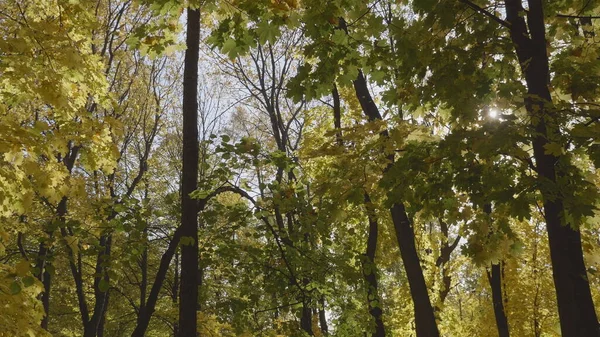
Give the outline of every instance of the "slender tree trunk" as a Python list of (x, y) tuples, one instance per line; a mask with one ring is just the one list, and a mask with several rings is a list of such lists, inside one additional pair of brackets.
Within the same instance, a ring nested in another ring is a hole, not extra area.
[(428, 292), (417, 252), (415, 243), (414, 232), (402, 203), (394, 203), (391, 210), (394, 227), (405, 269), (409, 283), (411, 296), (414, 302), (415, 316), (415, 322), (417, 337), (438, 337), (439, 333), (435, 319), (434, 311), (430, 301)]
[(301, 329), (309, 335), (314, 337), (314, 334), (312, 328), (312, 311), (309, 304), (305, 301), (303, 303), (301, 315), (301, 319), (300, 326), (301, 324)]
[(378, 233), (378, 220), (375, 214), (369, 195), (365, 192), (364, 199), (368, 217), (369, 227), (365, 260), (363, 264), (363, 274), (367, 285), (368, 305), (368, 310), (374, 321), (375, 325), (375, 329), (370, 336), (374, 337), (385, 337), (385, 327), (382, 318), (382, 305), (378, 290), (377, 268), (375, 262), (375, 256), (377, 247)]
[[(310, 297), (303, 293), (301, 296), (302, 304), (301, 313), (300, 328), (310, 336), (314, 336), (314, 333), (312, 325), (312, 310), (311, 306)], [(309, 278), (306, 277), (302, 279), (302, 286), (304, 290), (306, 287), (310, 282)], [(292, 278), (296, 279), (296, 276), (292, 274)], [(297, 282), (296, 280), (291, 282)]]
[[(104, 329), (110, 296), (110, 289), (108, 289), (104, 292), (99, 289), (99, 283), (94, 283), (96, 299), (95, 298), (94, 314), (92, 317), (93, 325), (96, 325), (96, 337), (102, 337), (104, 334)], [(105, 242), (101, 241), (101, 246), (104, 247), (104, 253), (98, 256), (97, 265), (97, 272), (107, 284), (111, 281), (106, 266), (102, 266), (103, 262), (106, 263), (106, 259), (110, 256), (112, 245), (112, 234), (108, 234)], [(109, 217), (109, 221), (117, 216), (117, 212), (113, 212)], [(98, 277), (95, 281), (101, 281)]]
[[(101, 281), (107, 284), (111, 281), (104, 265), (107, 261), (106, 258), (110, 256), (112, 245), (112, 234), (106, 234), (101, 237), (100, 242), (100, 246), (104, 248), (103, 254), (98, 254), (96, 265), (96, 276), (94, 279), (94, 298), (95, 296), (94, 310), (88, 322), (84, 324), (84, 337), (96, 337), (100, 322), (105, 313), (108, 302), (109, 289), (103, 291), (100, 286)], [(81, 275), (81, 268), (79, 268), (79, 272)]]
[(104, 335), (105, 326), (106, 320), (106, 314), (108, 310), (108, 306), (110, 298), (110, 292), (107, 292), (103, 312), (100, 318), (98, 325), (97, 333), (97, 337), (103, 337)]
[[(42, 304), (45, 311), (45, 315), (41, 323), (41, 327), (47, 330), (48, 329), (51, 283), (52, 275), (47, 272), (46, 265), (48, 257), (51, 253), (51, 251), (43, 242), (40, 243), (36, 265), (38, 272), (36, 276), (44, 284), (44, 292), (42, 295)], [(79, 153), (80, 147), (78, 146), (71, 146), (69, 152), (62, 160), (63, 163), (70, 175), (71, 173)], [(65, 224), (65, 218), (68, 209), (67, 206), (68, 198), (64, 195), (57, 206), (56, 215), (61, 224)], [(47, 233), (51, 239), (53, 235), (53, 230), (48, 229)], [(89, 108), (88, 111), (92, 111)]]
[[(171, 262), (175, 255), (175, 269), (173, 286), (171, 290), (173, 303), (177, 304), (177, 294), (179, 291), (180, 299), (182, 294), (180, 281), (182, 278), (178, 272), (179, 256), (177, 249), (184, 232), (182, 226), (179, 226), (173, 235), (173, 237), (168, 246), (166, 251), (162, 255), (158, 270), (144, 306), (140, 306), (137, 322), (136, 326), (131, 336), (134, 337), (144, 337), (153, 313)], [(204, 210), (209, 199), (221, 192), (216, 192), (196, 203), (198, 212)], [(176, 321), (174, 327), (175, 336), (184, 336), (180, 328), (181, 320), (181, 316), (178, 324)], [(196, 324), (195, 316), (196, 310), (197, 296), (195, 301), (193, 301), (194, 307), (194, 324)], [(197, 295), (197, 287), (195, 287)]]
[[(173, 304), (177, 306), (178, 304), (179, 281), (179, 254), (177, 251), (175, 255), (174, 274), (172, 290), (172, 300)], [(178, 321), (176, 320), (173, 324), (173, 326), (174, 336), (178, 336), (179, 327), (178, 325)]]
[[(142, 312), (146, 313), (147, 306), (146, 304), (148, 285), (148, 224), (146, 221), (145, 226), (143, 231), (143, 235), (145, 242), (145, 244), (139, 264), (141, 276), (140, 285), (140, 291), (138, 319), (142, 314)], [(149, 198), (148, 197), (148, 190), (146, 184), (145, 195), (145, 199)]]
[(332, 91), (333, 105), (334, 123), (334, 127), (336, 131), (336, 141), (339, 146), (343, 145), (341, 126), (341, 105), (339, 93), (336, 84), (334, 83)]
[[(36, 278), (42, 282), (45, 291), (41, 295), (41, 300), (45, 315), (44, 316), (41, 323), (41, 327), (46, 330), (48, 330), (49, 318), (49, 313), (50, 297), (52, 276), (46, 269), (48, 256), (50, 252), (46, 245), (48, 244), (42, 241), (39, 246), (38, 255), (36, 264), (36, 268), (38, 271)], [(48, 234), (50, 239), (52, 237), (52, 233), (50, 231)]]
[[(504, 301), (503, 290), (502, 284), (503, 276), (503, 266), (501, 261), (500, 263), (492, 264), (490, 270), (486, 271), (492, 294), (492, 301), (499, 337), (509, 337), (509, 329), (508, 322), (504, 306)], [(492, 208), (492, 203), (487, 203), (483, 205), (483, 211), (487, 216), (491, 224), (494, 220), (491, 218)]]
[[(197, 280), (197, 287), (198, 289), (202, 289), (204, 280), (204, 274), (205, 270), (203, 265), (199, 263), (198, 267)], [(198, 298), (197, 309), (197, 311), (200, 311), (204, 304), (202, 297), (199, 292)], [(199, 223), (199, 228), (203, 228), (204, 227), (204, 223), (200, 222)], [(198, 211), (200, 212), (202, 211), (204, 207), (202, 207), (202, 209)]]
[[(140, 283), (140, 308), (146, 306), (146, 297), (148, 277), (147, 273), (148, 269), (148, 248), (146, 245), (142, 254), (140, 261), (141, 280)], [(144, 232), (145, 237), (147, 238), (147, 229), (145, 229)]]
[(50, 295), (51, 289), (51, 274), (43, 269), (42, 274), (42, 281), (44, 288), (41, 299), (45, 314), (42, 320), (41, 325), (42, 329), (48, 330), (49, 318)]
[[(134, 337), (143, 337), (145, 334), (150, 321), (151, 317), (154, 312), (157, 300), (172, 259), (175, 253), (182, 234), (181, 226), (175, 232), (171, 241), (165, 252), (162, 256), (160, 261), (159, 268), (144, 307), (140, 307), (140, 311), (138, 315), (136, 326), (131, 336)], [(177, 288), (174, 287), (175, 294), (173, 296), (177, 297)], [(177, 279), (174, 283), (178, 284)]]
[(537, 171), (540, 182), (544, 214), (548, 234), (552, 266), (562, 335), (572, 337), (593, 337), (600, 336), (600, 329), (592, 298), (583, 257), (580, 232), (572, 227), (577, 228), (579, 224), (562, 224), (565, 217), (563, 198), (552, 192), (548, 185), (555, 186), (563, 174), (558, 166), (559, 157), (546, 152), (546, 145), (558, 140), (559, 134), (559, 127), (553, 106), (548, 84), (549, 78), (549, 64), (546, 45), (543, 8), (541, 0), (529, 0), (529, 9), (526, 13), (520, 0), (505, 0), (507, 19), (511, 26), (511, 36), (527, 85), (528, 90), (525, 105), (531, 120), (535, 135), (532, 142)]
[(197, 99), (200, 20), (200, 13), (198, 9), (187, 8), (187, 26), (186, 49), (184, 65), (183, 102), (183, 157), (182, 180), (182, 208), (181, 221), (182, 237), (192, 239), (192, 244), (181, 245), (181, 273), (179, 317), (179, 327), (178, 336), (183, 337), (197, 336), (197, 325), (196, 316), (198, 300), (198, 202), (190, 197), (190, 193), (197, 189), (199, 153), (198, 134), (198, 104)]
[[(441, 232), (443, 236), (440, 243), (441, 248), (440, 251), (440, 255), (436, 261), (436, 267), (441, 269), (442, 273), (442, 283), (443, 287), (439, 289), (439, 303), (443, 305), (449, 293), (452, 279), (450, 275), (449, 266), (450, 258), (452, 253), (457, 247), (462, 236), (458, 235), (451, 245), (449, 242), (450, 238), (448, 224), (440, 218), (439, 220)], [(435, 306), (434, 309), (437, 315), (441, 311), (441, 307)]]
[[(43, 329), (48, 330), (49, 318), (50, 297), (52, 281), (52, 275), (47, 270), (47, 261), (52, 251), (47, 246), (47, 242), (41, 242), (39, 246), (38, 255), (36, 263), (36, 268), (39, 272), (36, 276), (42, 283), (44, 287), (44, 291), (41, 295), (41, 299), (45, 314), (44, 318), (42, 319), (41, 326)], [(67, 198), (63, 196), (57, 207), (56, 214), (60, 221), (64, 221), (64, 218), (67, 212)], [(54, 236), (52, 231), (47, 231), (50, 240)]]
[[(428, 292), (415, 243), (415, 238), (413, 228), (406, 212), (404, 204), (399, 200), (395, 200), (390, 210), (397, 240), (409, 283), (410, 291), (414, 306), (416, 331), (417, 337), (439, 337), (439, 333), (433, 308), (430, 301)], [(381, 115), (371, 96), (363, 73), (359, 70), (359, 75), (354, 82), (354, 86), (357, 97), (364, 113), (370, 121), (382, 120)], [(394, 159), (394, 154), (387, 156), (390, 163), (384, 171), (384, 174), (393, 165)], [(380, 133), (382, 137), (388, 138), (390, 133), (386, 130)]]
[(491, 271), (487, 271), (488, 278), (492, 292), (492, 298), (494, 311), (499, 337), (510, 337), (507, 317), (505, 312), (502, 291), (502, 281), (501, 270), (500, 264), (492, 264)]
[(319, 309), (318, 313), (319, 317), (319, 323), (321, 331), (324, 337), (329, 335), (327, 322), (325, 310), (325, 300), (323, 296), (322, 296), (319, 301)]
[(533, 301), (533, 319), (532, 326), (533, 324), (534, 337), (541, 337), (540, 314), (540, 292), (541, 288), (540, 273), (538, 262), (538, 238), (540, 237), (538, 228), (539, 224), (536, 220), (535, 229), (536, 238), (533, 245), (533, 252), (531, 264), (532, 264), (533, 277), (535, 285), (535, 293)]

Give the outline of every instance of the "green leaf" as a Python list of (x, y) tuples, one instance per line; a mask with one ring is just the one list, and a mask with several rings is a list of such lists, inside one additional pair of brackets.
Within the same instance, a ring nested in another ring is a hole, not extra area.
[(228, 54), (231, 58), (235, 58), (237, 55), (236, 49), (237, 45), (236, 41), (233, 39), (227, 39), (224, 43), (220, 51), (224, 54)]
[(563, 154), (563, 150), (562, 146), (558, 143), (555, 142), (551, 142), (544, 145), (545, 153), (546, 154), (557, 156), (557, 157)]
[(266, 217), (270, 215), (270, 212), (269, 212), (265, 210), (259, 210), (261, 211), (257, 211), (253, 214), (258, 218)]
[(189, 245), (193, 245), (195, 241), (194, 238), (186, 236), (180, 238), (180, 245), (184, 246)]
[(413, 4), (414, 8), (419, 12), (424, 12), (431, 11), (435, 5), (437, 1), (435, 0), (415, 0)]
[(332, 42), (333, 42), (338, 45), (343, 45), (347, 44), (347, 40), (348, 40), (347, 34), (343, 31), (339, 29), (337, 30), (335, 30), (331, 38)]
[(193, 199), (205, 199), (210, 193), (210, 191), (202, 190), (197, 190), (190, 193), (190, 197)]
[(26, 275), (30, 270), (30, 262), (24, 259), (17, 263), (16, 267), (16, 272), (18, 276), (22, 277)]
[(121, 203), (116, 203), (114, 207), (114, 211), (118, 213), (121, 213), (127, 210), (126, 206)]
[(27, 287), (32, 286), (34, 283), (34, 278), (31, 276), (25, 276), (22, 281), (24, 286)]
[(600, 167), (600, 144), (593, 144), (588, 150), (588, 154), (590, 158), (594, 164), (597, 168)]
[(370, 77), (373, 81), (380, 82), (385, 78), (387, 74), (383, 71), (378, 70), (370, 73)]
[(20, 293), (22, 289), (20, 284), (16, 281), (13, 281), (10, 285), (10, 293), (13, 295), (19, 294)]
[(109, 290), (110, 285), (108, 281), (104, 279), (101, 279), (98, 285), (98, 289), (102, 292), (105, 292)]
[(272, 44), (276, 42), (276, 40), (280, 33), (277, 25), (270, 24), (268, 20), (262, 20), (258, 25), (256, 31), (258, 33), (259, 41), (262, 45), (268, 42)]

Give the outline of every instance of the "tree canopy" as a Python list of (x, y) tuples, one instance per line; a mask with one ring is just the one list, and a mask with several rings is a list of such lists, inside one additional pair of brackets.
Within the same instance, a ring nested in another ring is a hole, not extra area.
[(1, 0), (0, 11), (0, 336), (177, 336), (331, 336), (348, 337), (531, 336), (600, 337), (600, 50), (596, 32), (600, 30), (600, 3), (595, 1), (489, 0), (328, 0)]

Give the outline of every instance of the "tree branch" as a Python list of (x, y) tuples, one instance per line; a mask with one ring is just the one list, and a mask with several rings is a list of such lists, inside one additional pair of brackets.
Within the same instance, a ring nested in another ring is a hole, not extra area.
[(576, 15), (562, 14), (558, 13), (560, 14), (556, 14), (556, 17), (563, 18), (579, 18), (596, 19), (600, 19), (600, 16), (594, 16)]
[(476, 4), (468, 0), (460, 0), (458, 1), (465, 4), (475, 11), (480, 13), (488, 17), (494, 21), (507, 28), (510, 28), (510, 23), (501, 19), (492, 13)]

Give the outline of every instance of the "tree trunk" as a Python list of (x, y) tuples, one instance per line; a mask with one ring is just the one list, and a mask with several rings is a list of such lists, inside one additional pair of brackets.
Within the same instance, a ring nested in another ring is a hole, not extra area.
[[(154, 283), (153, 283), (145, 306), (141, 307), (138, 316), (136, 326), (131, 336), (134, 337), (143, 337), (145, 334), (155, 307), (158, 297), (160, 291), (168, 270), (171, 261), (177, 249), (177, 247), (181, 237), (181, 226), (175, 232), (171, 241), (164, 254), (162, 255), (158, 271), (155, 277)], [(175, 280), (175, 284), (177, 284), (178, 280)], [(174, 287), (175, 292), (178, 290)], [(176, 269), (178, 263), (176, 261)], [(176, 296), (176, 292), (175, 294), (172, 296)]]
[(440, 218), (439, 220), (441, 232), (443, 236), (440, 243), (440, 255), (436, 261), (436, 267), (441, 269), (442, 273), (442, 283), (443, 287), (441, 287), (438, 294), (440, 306), (435, 305), (434, 309), (437, 315), (441, 310), (441, 305), (443, 305), (450, 291), (452, 279), (450, 275), (449, 264), (451, 255), (458, 245), (461, 238), (460, 234), (456, 237), (452, 244), (448, 243), (450, 238), (448, 224)]
[(576, 229), (579, 224), (562, 224), (565, 217), (564, 206), (562, 197), (552, 192), (548, 185), (555, 186), (564, 173), (556, 169), (560, 157), (546, 152), (546, 145), (557, 139), (559, 134), (559, 126), (556, 121), (548, 84), (549, 76), (549, 63), (547, 53), (545, 34), (544, 17), (541, 0), (529, 0), (529, 9), (526, 13), (520, 0), (505, 0), (507, 19), (511, 26), (511, 36), (527, 85), (528, 90), (525, 105), (535, 131), (535, 135), (532, 142), (538, 177), (540, 182), (545, 222), (547, 227), (555, 287), (562, 335), (572, 337), (584, 337), (600, 336), (600, 329), (593, 302), (584, 262), (580, 234)]
[(48, 330), (49, 318), (50, 293), (51, 291), (51, 274), (43, 269), (42, 273), (43, 277), (42, 281), (44, 288), (41, 299), (45, 314), (42, 320), (41, 325), (42, 329)]
[(494, 311), (499, 337), (510, 337), (507, 317), (505, 312), (502, 291), (502, 279), (501, 275), (500, 264), (492, 264), (491, 271), (487, 271), (488, 278), (492, 292), (492, 298)]
[[(175, 256), (174, 275), (172, 289), (172, 301), (175, 306), (178, 306), (178, 302), (179, 282), (179, 253), (177, 252), (176, 251)], [(178, 327), (178, 322), (176, 319), (173, 324), (173, 328), (174, 336), (178, 335), (179, 328)]]
[[(48, 329), (51, 282), (52, 275), (46, 271), (46, 265), (48, 256), (52, 253), (45, 244), (41, 241), (39, 248), (38, 256), (36, 264), (36, 268), (39, 274), (35, 276), (44, 284), (44, 292), (42, 295), (42, 303), (45, 313), (45, 315), (41, 323), (41, 328)], [(80, 148), (79, 146), (74, 146), (69, 149), (69, 153), (62, 160), (63, 164), (70, 174), (71, 173), (78, 155)], [(65, 223), (65, 218), (68, 209), (67, 206), (68, 198), (63, 196), (57, 206), (56, 211), (56, 215), (59, 221), (63, 224)], [(52, 238), (54, 229), (49, 229), (47, 233), (50, 239)]]
[(365, 258), (363, 265), (363, 274), (367, 285), (368, 305), (368, 309), (370, 314), (373, 318), (375, 325), (375, 329), (371, 336), (374, 337), (385, 337), (385, 329), (382, 317), (382, 305), (378, 291), (377, 268), (375, 262), (375, 256), (377, 247), (378, 233), (378, 220), (374, 212), (369, 195), (365, 193), (364, 198), (368, 216), (369, 228)]
[[(102, 319), (106, 312), (106, 307), (108, 303), (109, 290), (101, 291), (100, 282), (105, 282), (107, 285), (110, 281), (109, 276), (105, 269), (106, 258), (110, 256), (112, 244), (112, 235), (108, 234), (102, 236), (100, 240), (100, 246), (104, 248), (103, 253), (99, 254), (98, 253), (95, 271), (96, 271), (96, 275), (94, 279), (94, 296), (95, 300), (93, 313), (88, 322), (84, 324), (84, 337), (96, 337)], [(81, 275), (81, 268), (79, 268), (79, 272)]]
[(110, 298), (110, 292), (107, 292), (105, 302), (104, 308), (98, 324), (97, 335), (97, 337), (104, 337), (104, 332), (106, 320), (106, 314), (108, 310), (108, 306)]
[(327, 336), (329, 335), (328, 330), (328, 326), (325, 311), (325, 301), (323, 296), (322, 296), (319, 301), (319, 313), (318, 311), (320, 327), (323, 336)]
[[(48, 331), (49, 317), (50, 296), (52, 281), (52, 276), (46, 269), (48, 256), (51, 252), (47, 247), (47, 242), (42, 241), (39, 246), (37, 261), (35, 267), (37, 270), (36, 278), (42, 282), (44, 289), (43, 293), (41, 295), (41, 300), (45, 315), (44, 316), (41, 323), (41, 327)], [(52, 238), (52, 232), (48, 232), (49, 238)]]
[(417, 252), (415, 243), (414, 232), (402, 203), (394, 203), (391, 210), (394, 227), (404, 265), (409, 283), (411, 296), (414, 302), (415, 322), (417, 337), (438, 337), (439, 333), (435, 319), (433, 308), (429, 299), (429, 295)]
[[(145, 307), (146, 303), (146, 296), (148, 280), (148, 248), (146, 243), (139, 263), (140, 267), (141, 276), (140, 287), (140, 308)], [(144, 231), (144, 237), (147, 241), (148, 236), (147, 231), (147, 226)]]
[(196, 317), (198, 298), (198, 202), (190, 197), (190, 193), (197, 189), (199, 153), (198, 134), (198, 104), (197, 100), (200, 18), (200, 13), (198, 9), (187, 8), (187, 26), (186, 49), (184, 65), (183, 102), (183, 157), (182, 180), (182, 208), (181, 221), (182, 237), (193, 240), (191, 244), (181, 245), (181, 273), (179, 317), (179, 328), (178, 335), (182, 337), (197, 336), (197, 324)]
[(312, 311), (308, 303), (305, 301), (303, 304), (302, 308), (300, 326), (301, 324), (301, 329), (309, 335), (314, 337), (314, 334), (312, 328)]
[[(409, 284), (414, 306), (416, 331), (417, 337), (439, 337), (439, 333), (436, 322), (433, 308), (431, 304), (425, 280), (416, 248), (415, 241), (414, 232), (403, 203), (399, 200), (395, 200), (390, 209), (402, 260), (403, 261)], [(381, 115), (371, 96), (363, 73), (359, 70), (359, 75), (354, 82), (354, 86), (357, 97), (364, 113), (370, 121), (382, 120)], [(384, 171), (384, 174), (393, 165), (394, 159), (394, 154), (388, 156), (389, 164)], [(381, 131), (381, 137), (388, 138), (389, 134), (387, 130)]]
[[(179, 290), (180, 300), (182, 295), (181, 286), (181, 275), (178, 271), (179, 259), (179, 255), (177, 249), (180, 241), (183, 236), (183, 226), (179, 226), (173, 235), (173, 237), (168, 246), (166, 251), (162, 255), (158, 270), (151, 288), (149, 294), (148, 298), (145, 302), (145, 306), (140, 306), (137, 322), (136, 326), (131, 336), (134, 337), (144, 337), (153, 313), (161, 290), (173, 256), (175, 256), (175, 263), (174, 279), (171, 294), (173, 303), (177, 304), (177, 293)], [(207, 197), (196, 202), (198, 212), (203, 211), (209, 199), (221, 192), (217, 191)], [(181, 315), (179, 322), (175, 322), (173, 327), (175, 336), (183, 336), (180, 329), (181, 319)], [(193, 301), (194, 307), (194, 319), (196, 312), (197, 295), (196, 301)], [(220, 191), (224, 191), (229, 189), (223, 188)], [(197, 294), (197, 287), (194, 287)]]
[(339, 93), (336, 84), (334, 83), (332, 91), (333, 104), (334, 124), (334, 128), (336, 131), (336, 143), (340, 146), (344, 145), (343, 144), (341, 126), (341, 105)]
[[(37, 256), (36, 268), (38, 271), (36, 277), (43, 283), (44, 291), (41, 295), (41, 299), (45, 314), (40, 325), (43, 329), (48, 330), (49, 318), (50, 295), (52, 282), (52, 275), (46, 270), (48, 257), (53, 252), (47, 247), (47, 243), (42, 241), (39, 246), (38, 257)], [(64, 218), (67, 212), (67, 204), (68, 198), (63, 197), (57, 206), (56, 214), (59, 220), (64, 222)], [(53, 232), (49, 230), (47, 233), (50, 240), (53, 236)], [(66, 168), (68, 169), (72, 169), (72, 165), (70, 161), (66, 163), (71, 165)]]

